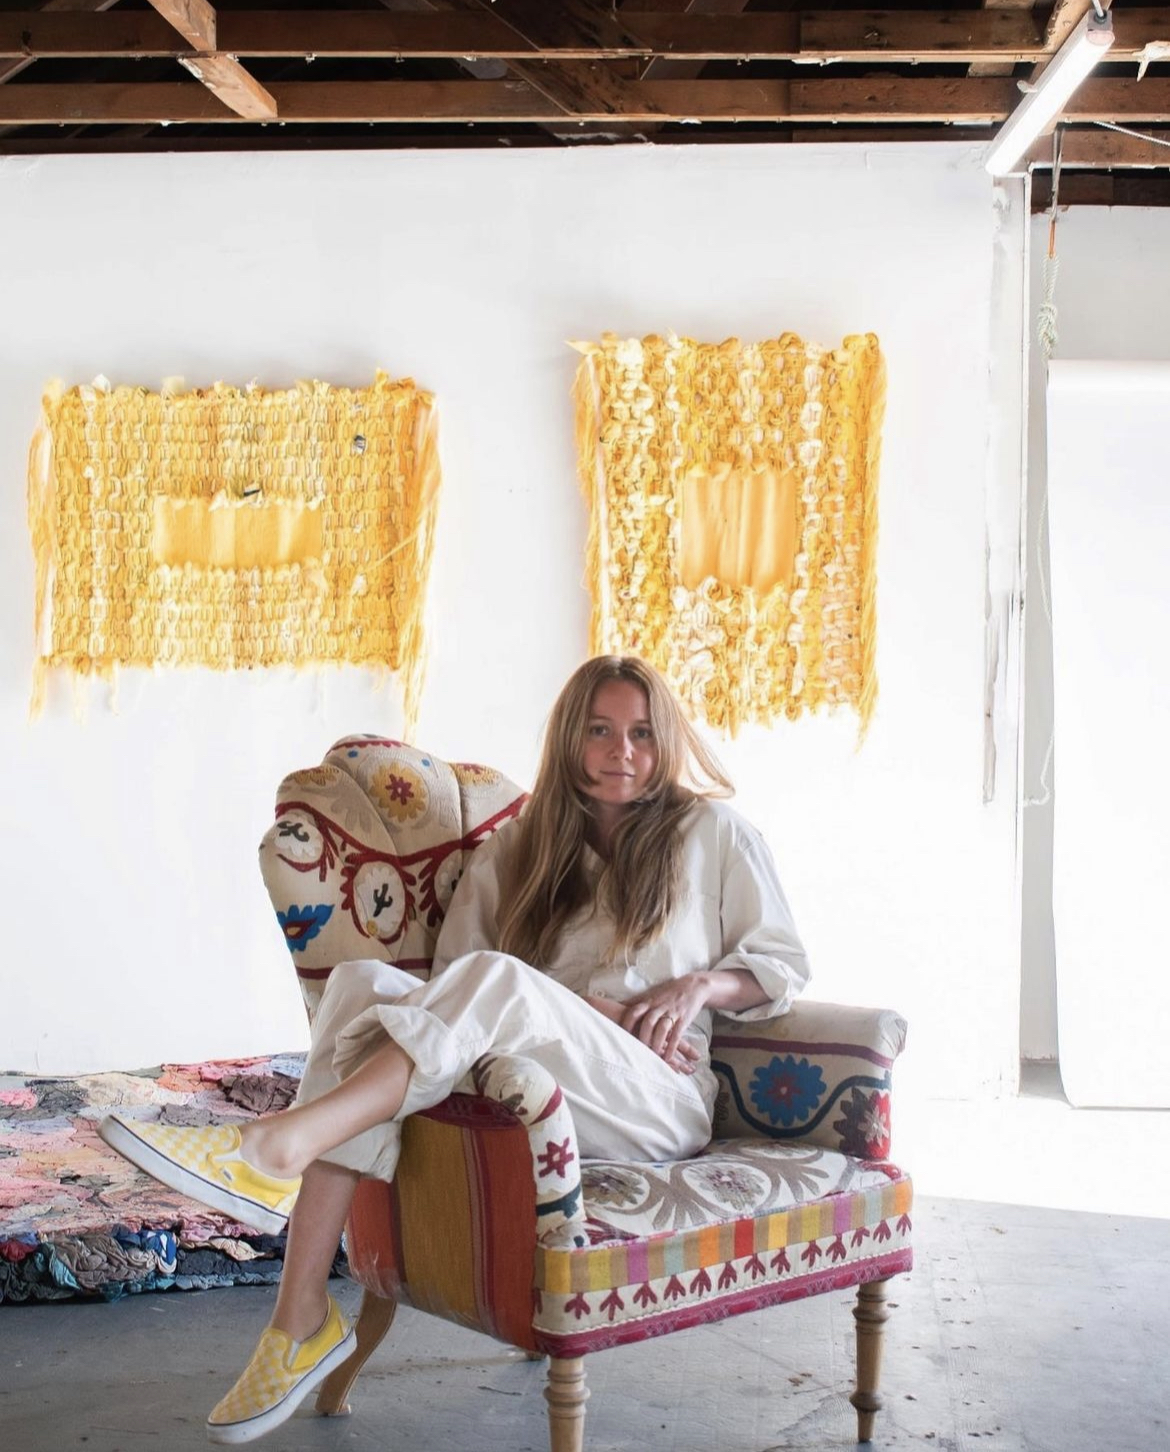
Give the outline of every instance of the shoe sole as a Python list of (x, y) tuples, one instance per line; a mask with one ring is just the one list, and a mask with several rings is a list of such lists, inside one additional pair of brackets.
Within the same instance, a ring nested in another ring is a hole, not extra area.
[(98, 1125), (98, 1134), (108, 1145), (139, 1168), (169, 1188), (260, 1232), (278, 1236), (287, 1229), (288, 1217), (227, 1189), (179, 1165), (138, 1135), (126, 1124), (114, 1118), (107, 1118)]
[(289, 1391), (281, 1401), (267, 1411), (246, 1421), (221, 1424), (206, 1423), (208, 1441), (220, 1445), (237, 1445), (255, 1440), (267, 1434), (290, 1418), (308, 1394), (312, 1391), (357, 1348), (356, 1330), (352, 1326), (345, 1337), (320, 1363)]

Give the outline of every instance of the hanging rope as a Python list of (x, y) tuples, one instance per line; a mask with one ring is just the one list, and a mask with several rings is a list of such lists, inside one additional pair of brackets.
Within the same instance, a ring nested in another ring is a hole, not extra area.
[(1062, 130), (1058, 125), (1053, 136), (1053, 166), (1049, 229), (1048, 251), (1043, 266), (1043, 280), (1044, 292), (1037, 319), (1038, 340), (1046, 362), (1050, 360), (1058, 339), (1055, 290), (1059, 267), (1059, 259), (1056, 252), (1056, 237), (1062, 144), (1063, 136)]

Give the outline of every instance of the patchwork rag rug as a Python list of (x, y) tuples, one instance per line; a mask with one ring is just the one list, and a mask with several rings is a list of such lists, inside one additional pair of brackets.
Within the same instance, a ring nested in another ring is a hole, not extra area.
[(146, 1290), (276, 1282), (280, 1274), (285, 1237), (260, 1234), (163, 1187), (106, 1146), (96, 1132), (101, 1118), (114, 1109), (128, 1117), (182, 1125), (245, 1120), (289, 1105), (303, 1071), (303, 1054), (264, 1058), (159, 1067), (134, 1073), (100, 1073), (71, 1079), (0, 1075), (0, 1302), (88, 1297), (110, 1299)]

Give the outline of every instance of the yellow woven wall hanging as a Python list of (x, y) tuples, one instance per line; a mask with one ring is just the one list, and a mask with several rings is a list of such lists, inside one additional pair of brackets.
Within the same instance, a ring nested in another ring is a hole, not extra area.
[(36, 561), (37, 678), (34, 684), (34, 711), (43, 702), (45, 670), (53, 665), (110, 676), (117, 666), (198, 665), (221, 669), (275, 665), (351, 664), (387, 668), (402, 674), (408, 723), (416, 717), (423, 667), (422, 619), (439, 479), (434, 399), (408, 379), (393, 381), (379, 372), (370, 388), (353, 390), (311, 381), (282, 392), (217, 384), (207, 390), (150, 392), (136, 387), (50, 385), (30, 454), (29, 516)]
[(885, 386), (883, 359), (875, 336), (850, 336), (830, 351), (789, 334), (761, 343), (708, 345), (677, 337), (622, 340), (607, 333), (600, 343), (574, 344), (584, 355), (575, 384), (579, 469), (591, 516), (586, 571), (593, 599), (591, 650), (640, 655), (663, 671), (692, 714), (734, 734), (740, 725), (846, 704), (857, 710), (864, 732), (876, 703), (875, 610), (878, 460)]

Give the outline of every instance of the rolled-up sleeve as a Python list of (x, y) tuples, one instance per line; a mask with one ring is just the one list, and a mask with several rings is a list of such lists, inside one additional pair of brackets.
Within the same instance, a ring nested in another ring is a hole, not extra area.
[(710, 966), (720, 969), (745, 969), (754, 975), (768, 1001), (751, 1009), (719, 1010), (722, 1015), (744, 1021), (760, 1020), (785, 1013), (810, 979), (810, 970), (806, 954), (799, 937), (770, 852), (762, 837), (744, 823), (723, 845), (723, 876), (721, 901), (722, 957)]

